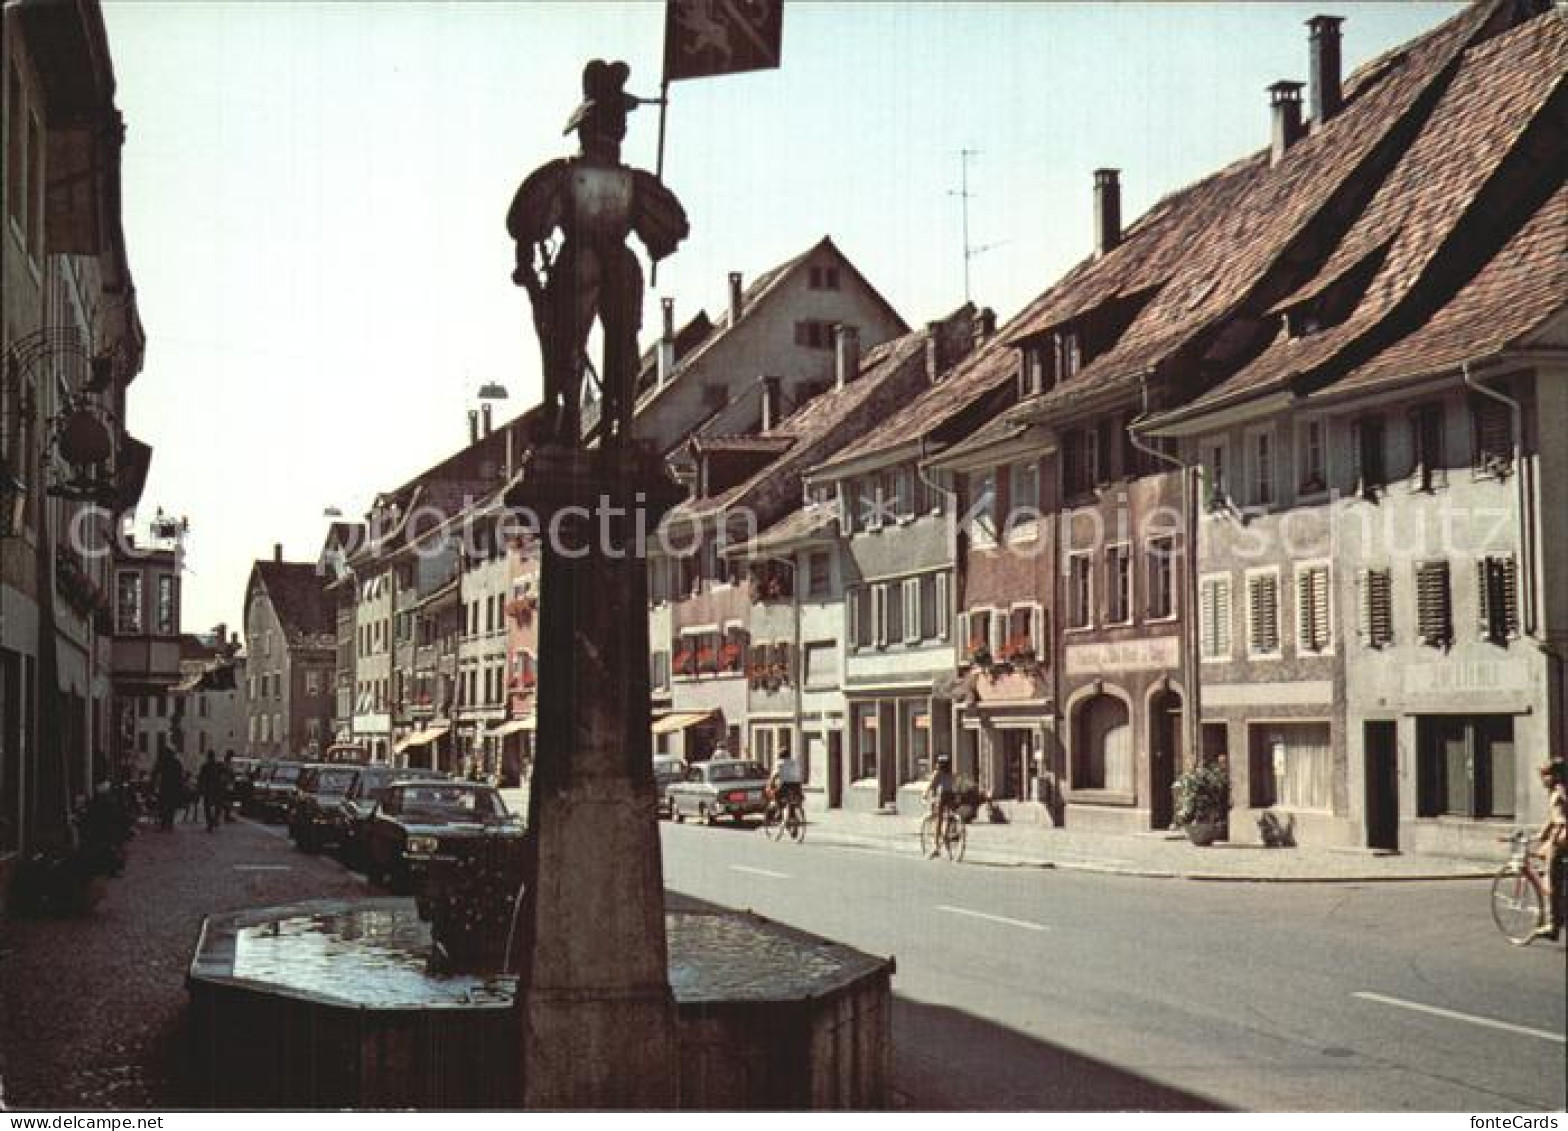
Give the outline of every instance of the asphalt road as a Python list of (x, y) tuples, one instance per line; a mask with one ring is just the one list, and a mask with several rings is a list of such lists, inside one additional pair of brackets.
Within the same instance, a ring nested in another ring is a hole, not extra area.
[(663, 836), (666, 884), (679, 892), (761, 914), (880, 955), (895, 955), (895, 1099), (911, 1108), (1357, 1110), (1495, 1111), (1561, 1109), (1568, 1103), (1568, 962), (1562, 942), (1511, 948), (1492, 925), (1484, 882), (1329, 885), (1219, 884), (954, 864), (825, 845), (773, 843), (755, 831), (665, 825)]

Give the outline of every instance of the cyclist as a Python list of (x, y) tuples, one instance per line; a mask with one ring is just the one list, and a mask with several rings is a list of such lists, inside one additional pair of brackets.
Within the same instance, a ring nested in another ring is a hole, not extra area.
[(1539, 770), (1543, 786), (1548, 792), (1547, 819), (1537, 834), (1537, 844), (1544, 858), (1542, 873), (1547, 909), (1547, 922), (1536, 930), (1536, 936), (1556, 939), (1561, 930), (1563, 915), (1562, 902), (1563, 894), (1557, 891), (1561, 861), (1568, 855), (1568, 779), (1567, 767), (1561, 758), (1543, 763)]
[(781, 820), (787, 813), (787, 807), (792, 804), (798, 807), (803, 807), (802, 785), (802, 776), (800, 767), (789, 751), (784, 751), (775, 763), (768, 785), (773, 804), (778, 808)]
[(932, 858), (937, 857), (946, 831), (946, 820), (956, 819), (956, 802), (957, 798), (956, 781), (951, 770), (951, 758), (946, 755), (938, 755), (936, 767), (923, 794), (923, 799), (931, 806), (931, 810), (937, 817), (937, 828), (930, 854)]

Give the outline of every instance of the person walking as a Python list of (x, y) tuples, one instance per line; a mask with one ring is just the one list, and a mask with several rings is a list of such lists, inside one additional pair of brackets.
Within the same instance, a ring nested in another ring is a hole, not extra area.
[(152, 783), (156, 796), (160, 830), (171, 831), (174, 825), (175, 815), (183, 803), (184, 783), (184, 772), (178, 760), (167, 746), (161, 746), (152, 774)]
[(234, 819), (234, 809), (236, 798), (237, 783), (233, 765), (234, 754), (231, 749), (225, 753), (220, 769), (222, 780), (222, 797), (221, 814), (224, 822), (231, 823)]
[(214, 753), (209, 750), (198, 774), (196, 791), (200, 796), (208, 832), (215, 832), (220, 820), (226, 796), (223, 770), (218, 764)]

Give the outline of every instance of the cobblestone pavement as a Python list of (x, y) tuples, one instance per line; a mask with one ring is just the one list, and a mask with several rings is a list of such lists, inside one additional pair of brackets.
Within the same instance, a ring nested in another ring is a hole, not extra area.
[[(1097, 834), (1020, 821), (1008, 824), (970, 823), (965, 862), (1001, 866), (1027, 866), (1151, 877), (1244, 882), (1372, 882), (1381, 880), (1472, 879), (1492, 876), (1506, 857), (1501, 845), (1496, 862), (1413, 854), (1375, 854), (1370, 851), (1309, 846), (1273, 849), (1251, 845), (1222, 843), (1199, 849), (1179, 833)], [(809, 840), (898, 853), (919, 853), (919, 812), (890, 814), (828, 810), (808, 800)]]
[(92, 913), (75, 919), (0, 920), (0, 1102), (11, 1108), (82, 1109), (165, 1109), (183, 1106), (181, 1023), (186, 1004), (184, 981), (202, 918), (210, 912), (305, 899), (364, 895), (364, 882), (328, 857), (311, 857), (294, 850), (281, 830), (238, 820), (210, 835), (201, 824), (178, 824), (171, 834), (143, 825), (129, 847), (129, 866)]

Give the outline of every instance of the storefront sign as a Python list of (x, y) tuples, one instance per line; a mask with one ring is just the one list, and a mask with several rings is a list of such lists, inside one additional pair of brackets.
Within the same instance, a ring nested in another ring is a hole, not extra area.
[(1078, 644), (1068, 645), (1065, 654), (1065, 673), (1070, 676), (1084, 676), (1139, 671), (1174, 669), (1179, 665), (1179, 643), (1175, 636), (1168, 636), (1111, 643)]
[(1444, 697), (1459, 694), (1510, 692), (1528, 696), (1531, 684), (1529, 665), (1525, 660), (1480, 660), (1408, 664), (1403, 667), (1403, 691), (1407, 696)]

